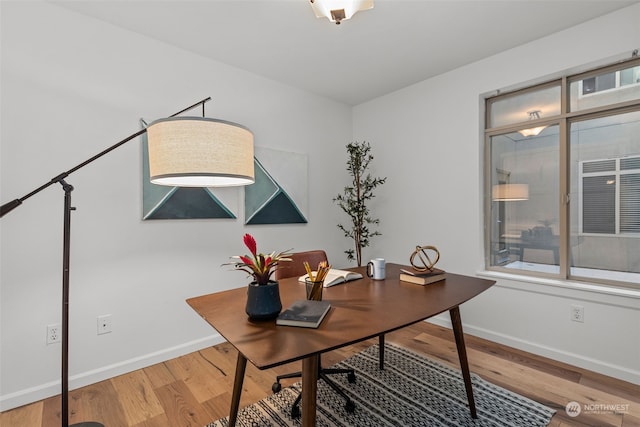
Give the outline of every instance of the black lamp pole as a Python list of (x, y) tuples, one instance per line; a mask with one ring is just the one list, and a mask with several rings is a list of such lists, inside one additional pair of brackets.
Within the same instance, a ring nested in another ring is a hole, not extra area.
[[(69, 427), (68, 398), (68, 366), (69, 292), (71, 213), (76, 208), (71, 206), (71, 193), (74, 189), (72, 185), (68, 184), (65, 180), (70, 174), (103, 156), (131, 140), (147, 132), (146, 128), (133, 134), (67, 171), (62, 173), (36, 189), (22, 197), (8, 202), (0, 207), (0, 218), (20, 205), (27, 199), (55, 183), (61, 184), (64, 191), (64, 214), (63, 237), (63, 268), (62, 291), (62, 340), (61, 393), (61, 413), (62, 427)], [(190, 106), (170, 116), (174, 117), (197, 106), (202, 105), (204, 114), (204, 104), (209, 101), (209, 97)], [(101, 423), (91, 422), (81, 422), (71, 427), (103, 427)]]

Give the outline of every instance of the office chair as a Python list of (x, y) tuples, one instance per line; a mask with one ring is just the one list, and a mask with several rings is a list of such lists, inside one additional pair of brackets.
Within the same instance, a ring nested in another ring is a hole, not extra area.
[[(321, 250), (313, 250), (304, 252), (294, 253), (291, 256), (292, 262), (284, 262), (278, 265), (275, 272), (275, 279), (277, 280), (292, 277), (299, 277), (306, 274), (306, 270), (303, 264), (306, 260), (313, 269), (322, 261), (327, 261), (327, 257), (325, 251)], [(322, 379), (341, 396), (345, 399), (345, 409), (349, 412), (355, 411), (355, 405), (351, 399), (341, 390), (339, 386), (330, 379), (327, 375), (340, 374), (347, 374), (349, 383), (353, 383), (357, 380), (353, 369), (322, 368), (321, 363), (321, 355), (318, 356), (318, 379)], [(287, 378), (292, 378), (301, 377), (301, 371), (287, 374), (277, 376), (276, 381), (272, 386), (272, 391), (276, 393), (281, 390), (280, 380)], [(301, 400), (302, 395), (300, 393), (292, 405), (291, 414), (292, 418), (298, 418), (301, 414), (299, 405)]]

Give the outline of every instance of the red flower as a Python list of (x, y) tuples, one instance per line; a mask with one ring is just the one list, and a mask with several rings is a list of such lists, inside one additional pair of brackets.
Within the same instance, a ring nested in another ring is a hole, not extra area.
[(239, 256), (239, 257), (242, 261), (243, 263), (248, 264), (252, 264), (253, 261), (249, 258), (244, 256)]
[(291, 261), (289, 252), (273, 252), (267, 256), (257, 251), (257, 245), (255, 239), (248, 233), (243, 236), (244, 243), (251, 253), (251, 255), (235, 256), (231, 258), (239, 260), (228, 264), (233, 265), (235, 269), (244, 271), (251, 275), (256, 283), (260, 285), (265, 285), (269, 282), (274, 271), (279, 262), (284, 261)]
[(244, 235), (243, 239), (245, 244), (250, 251), (255, 258), (257, 250), (257, 245), (255, 239), (248, 233)]

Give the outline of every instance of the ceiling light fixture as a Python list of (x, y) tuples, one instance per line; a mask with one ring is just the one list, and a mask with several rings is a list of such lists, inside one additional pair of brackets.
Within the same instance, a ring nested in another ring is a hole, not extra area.
[(350, 19), (356, 12), (371, 9), (374, 7), (373, 0), (310, 0), (311, 6), (318, 18), (325, 17), (338, 25), (344, 20)]
[[(537, 127), (525, 129), (518, 131), (522, 136), (527, 137), (532, 136), (536, 136), (542, 132), (547, 126), (541, 126)], [(540, 110), (533, 110), (535, 111), (530, 111), (528, 112), (529, 118), (529, 120), (536, 120), (540, 119)]]

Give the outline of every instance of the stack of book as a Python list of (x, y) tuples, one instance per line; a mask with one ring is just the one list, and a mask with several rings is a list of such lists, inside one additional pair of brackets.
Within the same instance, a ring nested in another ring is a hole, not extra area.
[(400, 280), (403, 281), (421, 285), (425, 285), (429, 284), (445, 279), (446, 275), (444, 270), (434, 268), (431, 270), (425, 271), (423, 272), (411, 269), (401, 269)]

